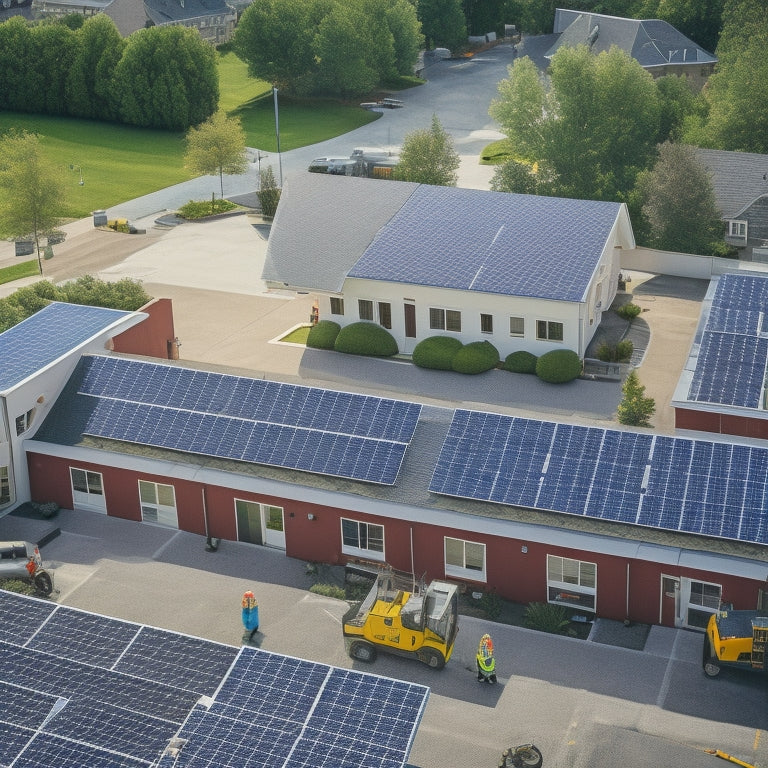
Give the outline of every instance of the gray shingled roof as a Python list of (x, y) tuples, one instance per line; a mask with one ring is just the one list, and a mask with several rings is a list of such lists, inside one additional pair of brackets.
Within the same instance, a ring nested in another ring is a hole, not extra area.
[(272, 283), (289, 287), (340, 292), (346, 277), (575, 302), (583, 301), (599, 259), (623, 209), (621, 203), (586, 201), (314, 174), (307, 174), (309, 182), (295, 179), (281, 201), (272, 230), (263, 277)]
[(179, 0), (143, 0), (147, 15), (155, 24), (159, 25), (177, 21), (221, 14), (233, 14), (232, 9), (222, 0)]
[(586, 12), (579, 14), (544, 56), (551, 58), (561, 46), (574, 47), (581, 44), (589, 44), (594, 54), (607, 51), (614, 45), (625, 51), (645, 68), (672, 65), (715, 63), (717, 59), (664, 20), (636, 20)]
[(262, 277), (268, 283), (292, 287), (340, 293), (348, 272), (379, 231), (402, 206), (419, 185), (408, 182), (382, 181), (352, 177), (341, 177), (307, 172), (286, 181), (270, 235)]
[(717, 204), (723, 218), (731, 219), (737, 218), (760, 197), (768, 194), (768, 155), (740, 152), (695, 148), (696, 155), (699, 160), (711, 174)]

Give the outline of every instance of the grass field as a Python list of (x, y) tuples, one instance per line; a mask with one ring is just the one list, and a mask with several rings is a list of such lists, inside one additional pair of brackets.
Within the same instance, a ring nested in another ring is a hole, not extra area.
[[(183, 164), (185, 145), (183, 134), (67, 118), (0, 112), (0, 134), (14, 127), (38, 133), (48, 156), (60, 167), (65, 179), (66, 203), (64, 214), (67, 218), (85, 218), (95, 209), (106, 208), (192, 178)], [(276, 152), (274, 110), (270, 84), (248, 77), (246, 65), (230, 52), (220, 56), (220, 106), (229, 113), (240, 117), (247, 136), (247, 145), (271, 153)], [(322, 141), (352, 130), (377, 118), (376, 114), (351, 105), (329, 100), (297, 101), (281, 96), (279, 102), (281, 152)], [(81, 172), (84, 183), (79, 185)]]
[(11, 282), (23, 278), (38, 275), (38, 264), (37, 260), (33, 259), (0, 269), (0, 284)]

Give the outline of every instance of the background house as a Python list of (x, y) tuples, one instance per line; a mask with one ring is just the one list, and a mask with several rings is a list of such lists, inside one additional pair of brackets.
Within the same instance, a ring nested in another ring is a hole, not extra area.
[(672, 74), (686, 77), (695, 89), (699, 91), (713, 71), (717, 59), (663, 20), (638, 20), (565, 9), (556, 9), (553, 32), (561, 36), (545, 55), (547, 59), (551, 58), (561, 46), (575, 46), (585, 44), (596, 54), (615, 46), (626, 52), (655, 77)]
[(147, 18), (156, 26), (176, 25), (197, 28), (202, 38), (213, 44), (221, 44), (229, 41), (234, 31), (237, 19), (237, 11), (222, 0), (144, 0), (144, 6)]
[(342, 177), (309, 173), (287, 181), (270, 236), (263, 277), (274, 288), (320, 293), (320, 317), (345, 325), (362, 320), (377, 322), (392, 332), (401, 352), (410, 353), (419, 341), (433, 335), (454, 335), (463, 342), (489, 340), (503, 356), (522, 349), (540, 355), (557, 347), (570, 349), (582, 356), (616, 293), (621, 249), (634, 249), (634, 239), (625, 204), (575, 200)]
[(768, 262), (768, 155), (741, 152), (695, 148), (698, 159), (711, 174), (716, 201), (725, 224), (725, 242), (739, 249), (740, 258), (753, 261)]

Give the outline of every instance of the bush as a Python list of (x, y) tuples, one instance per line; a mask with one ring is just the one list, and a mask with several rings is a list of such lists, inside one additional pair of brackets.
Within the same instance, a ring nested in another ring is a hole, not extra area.
[(557, 634), (566, 634), (570, 622), (569, 621), (568, 613), (564, 606), (547, 603), (530, 603), (525, 610), (525, 626), (535, 630)]
[(633, 303), (628, 303), (620, 306), (616, 311), (619, 316), (626, 320), (630, 321), (637, 317), (641, 312), (641, 308), (637, 305)]
[(0, 588), (9, 592), (31, 596), (37, 596), (37, 590), (33, 584), (19, 579), (4, 579), (0, 581)]
[(331, 584), (315, 584), (310, 587), (310, 592), (324, 596), (342, 600), (346, 600), (346, 593), (344, 588)]
[(452, 370), (453, 359), (462, 347), (462, 342), (455, 337), (439, 336), (433, 336), (425, 339), (417, 344), (413, 351), (412, 362), (419, 367), (440, 370)]
[(566, 383), (578, 377), (582, 371), (582, 362), (576, 353), (570, 350), (553, 350), (539, 357), (536, 364), (536, 374), (541, 380), (551, 383)]
[(341, 329), (340, 325), (333, 321), (324, 320), (320, 321), (310, 329), (306, 342), (307, 347), (322, 349), (333, 350), (338, 335)]
[(334, 346), (335, 351), (352, 354), (381, 357), (389, 357), (398, 353), (397, 343), (392, 335), (380, 325), (371, 322), (361, 321), (346, 326), (341, 329), (336, 339)]
[(34, 511), (41, 515), (42, 518), (49, 519), (55, 516), (59, 512), (60, 506), (55, 502), (50, 502), (40, 503), (32, 502), (31, 505)]
[(496, 592), (484, 592), (480, 601), (481, 608), (485, 611), (486, 615), (489, 620), (493, 621), (501, 615), (503, 604), (501, 599)]
[(518, 351), (512, 353), (506, 357), (503, 366), (504, 370), (517, 373), (532, 374), (536, 373), (537, 356), (527, 351)]
[(597, 358), (604, 362), (629, 362), (634, 348), (631, 340), (626, 339), (619, 342), (615, 345), (610, 345), (605, 342), (602, 342), (595, 353)]
[(489, 341), (472, 342), (460, 348), (452, 360), (452, 369), (457, 372), (465, 374), (478, 374), (495, 368), (498, 364), (500, 359), (498, 351)]
[(213, 199), (209, 201), (190, 201), (176, 211), (180, 217), (190, 220), (200, 219), (209, 216), (227, 212), (237, 209), (237, 205), (227, 200), (219, 199)]

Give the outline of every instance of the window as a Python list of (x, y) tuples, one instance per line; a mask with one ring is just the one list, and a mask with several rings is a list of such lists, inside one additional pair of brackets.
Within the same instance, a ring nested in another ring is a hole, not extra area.
[(360, 299), (358, 303), (359, 320), (364, 320), (373, 321), (373, 302), (369, 300), (364, 300)]
[(465, 578), (475, 581), (486, 581), (485, 562), (485, 545), (478, 543), (452, 538), (446, 536), (444, 540), (445, 554), (445, 573), (447, 577)]
[(558, 604), (572, 606), (587, 611), (595, 612), (596, 594), (596, 564), (557, 556), (547, 555), (547, 580), (548, 602)]
[(537, 339), (553, 341), (563, 341), (563, 323), (559, 322), (549, 321), (537, 320)]
[(524, 336), (524, 331), (525, 327), (524, 318), (520, 317), (509, 317), (510, 333), (511, 336), (516, 336), (520, 337)]
[(732, 220), (728, 222), (728, 232), (729, 236), (735, 238), (746, 239), (747, 231), (747, 221), (743, 220)]
[(372, 558), (379, 560), (384, 560), (384, 530), (383, 526), (342, 518), (341, 522), (342, 536), (342, 553)]
[(387, 329), (392, 329), (391, 312), (391, 303), (379, 302), (378, 305), (379, 321), (380, 325)]
[(35, 410), (34, 408), (29, 410), (25, 413), (17, 417), (15, 421), (16, 431), (17, 436), (28, 430), (31, 425)]
[(430, 329), (437, 330), (446, 330), (456, 332), (461, 332), (461, 312), (453, 310), (448, 310), (437, 308), (430, 308)]
[(482, 333), (493, 334), (493, 316), (489, 314), (482, 314), (481, 312), (480, 319), (481, 331)]
[(330, 300), (330, 308), (331, 314), (336, 315), (344, 315), (344, 302), (343, 298), (331, 297)]
[(9, 469), (5, 466), (0, 466), (0, 506), (11, 501), (9, 477)]
[(682, 587), (683, 599), (687, 596), (687, 605), (685, 605), (685, 623), (686, 627), (705, 629), (711, 615), (719, 610), (721, 602), (722, 590), (722, 585), (683, 579)]
[(103, 489), (103, 478), (101, 473), (70, 467), (70, 472), (73, 496), (73, 503), (75, 507), (91, 509), (95, 511), (106, 512), (106, 502)]
[(161, 484), (147, 481), (139, 480), (139, 496), (143, 521), (155, 523), (171, 527), (178, 527), (178, 522), (175, 498), (175, 491), (173, 485)]

